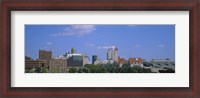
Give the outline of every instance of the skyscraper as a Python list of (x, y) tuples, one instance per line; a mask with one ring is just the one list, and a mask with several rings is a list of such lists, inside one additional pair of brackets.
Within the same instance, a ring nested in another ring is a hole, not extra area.
[(110, 61), (118, 62), (118, 48), (117, 47), (113, 47), (109, 49), (108, 48), (107, 56), (107, 60)]

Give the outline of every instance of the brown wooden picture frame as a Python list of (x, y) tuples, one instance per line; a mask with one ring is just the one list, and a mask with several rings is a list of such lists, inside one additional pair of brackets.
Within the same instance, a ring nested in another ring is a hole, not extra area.
[[(200, 0), (2, 0), (1, 3), (1, 21), (0, 30), (1, 28), (0, 37), (0, 52), (0, 69), (1, 67), (0, 73), (1, 81), (0, 89), (1, 93), (0, 97), (17, 97), (21, 98), (32, 97), (57, 97), (93, 97), (119, 97), (150, 98), (196, 98), (200, 98), (200, 76), (199, 55), (200, 57), (199, 48), (199, 32), (199, 22), (199, 5)], [(189, 11), (190, 22), (190, 35), (189, 39), (190, 49), (189, 53), (190, 71), (189, 77), (190, 81), (190, 87), (11, 87), (11, 47), (11, 11)]]

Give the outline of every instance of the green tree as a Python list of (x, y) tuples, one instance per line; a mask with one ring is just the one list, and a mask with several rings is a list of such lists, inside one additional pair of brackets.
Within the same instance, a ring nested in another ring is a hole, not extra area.
[(47, 73), (48, 72), (48, 68), (41, 68), (41, 73)]
[(145, 74), (146, 73), (151, 73), (152, 72), (150, 68), (145, 69), (144, 67), (143, 69)]
[(76, 73), (77, 72), (77, 68), (70, 68), (69, 71), (69, 73)]
[(57, 68), (52, 69), (50, 72), (53, 73), (59, 73), (61, 71)]
[(78, 68), (78, 73), (83, 73), (83, 68)]
[(36, 67), (34, 70), (35, 73), (41, 73), (41, 68), (40, 67)]
[(86, 67), (84, 67), (83, 70), (84, 73), (89, 73), (89, 69)]

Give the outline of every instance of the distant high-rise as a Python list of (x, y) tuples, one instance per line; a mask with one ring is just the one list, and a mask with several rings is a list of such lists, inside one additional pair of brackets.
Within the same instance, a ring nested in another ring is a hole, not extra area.
[(90, 59), (89, 59), (88, 55), (84, 54), (83, 57), (83, 65), (88, 64), (89, 64)]
[(117, 62), (118, 62), (118, 49), (119, 48), (115, 47), (114, 52), (114, 61)]
[(74, 48), (72, 48), (71, 51), (72, 54), (76, 53), (76, 49)]
[(113, 47), (113, 48), (108, 49), (107, 56), (107, 60), (110, 61), (118, 62), (118, 48), (117, 47)]
[(92, 58), (92, 64), (94, 64), (94, 63), (98, 58), (98, 56), (97, 55), (93, 55)]
[(107, 56), (107, 60), (113, 60), (113, 49), (111, 47), (109, 50), (108, 48)]

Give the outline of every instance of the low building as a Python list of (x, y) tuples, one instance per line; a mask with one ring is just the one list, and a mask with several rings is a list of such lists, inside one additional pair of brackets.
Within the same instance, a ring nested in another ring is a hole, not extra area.
[(130, 67), (136, 66), (140, 66), (143, 67), (142, 58), (129, 58), (128, 63), (129, 61)]
[(109, 64), (113, 64), (114, 62), (114, 60), (108, 60)]
[(65, 72), (67, 68), (67, 60), (65, 59), (52, 59), (51, 61), (50, 59), (49, 66), (49, 70), (51, 71), (55, 71), (56, 70), (60, 72)]
[(102, 59), (101, 64), (105, 65), (103, 64), (108, 64), (110, 62), (107, 60), (103, 60)]
[(45, 67), (43, 68), (48, 68), (48, 66), (46, 60), (25, 60), (25, 69), (31, 69), (40, 68)]
[(94, 63), (94, 65), (105, 65), (109, 63), (109, 61), (107, 60), (96, 60)]
[(100, 60), (96, 60), (95, 62), (94, 60), (94, 65), (100, 65), (101, 63), (101, 61)]
[(127, 64), (127, 62), (124, 58), (120, 58), (119, 61), (119, 67), (122, 67), (123, 64)]
[(154, 63), (167, 63), (171, 62), (170, 59), (152, 59), (151, 62)]

